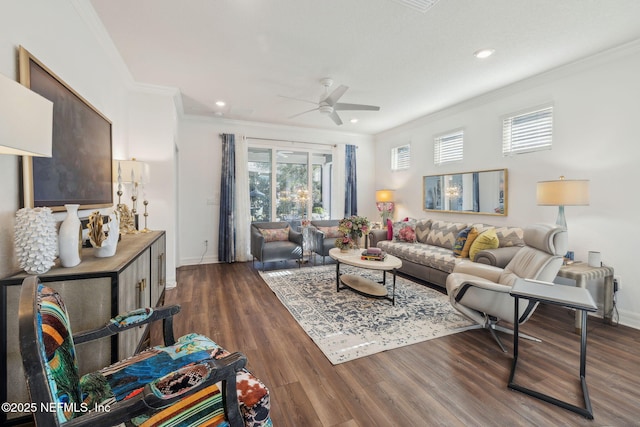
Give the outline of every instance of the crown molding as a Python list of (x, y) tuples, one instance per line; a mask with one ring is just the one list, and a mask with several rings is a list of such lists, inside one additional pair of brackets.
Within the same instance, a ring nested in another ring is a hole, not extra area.
[(439, 120), (450, 115), (459, 113), (467, 109), (483, 105), (525, 90), (528, 90), (549, 82), (598, 67), (608, 63), (640, 53), (640, 38), (631, 41), (586, 57), (568, 63), (479, 95), (442, 109), (428, 114), (392, 128), (379, 132), (374, 136), (377, 138), (389, 133), (395, 134), (399, 131), (412, 129), (412, 128)]

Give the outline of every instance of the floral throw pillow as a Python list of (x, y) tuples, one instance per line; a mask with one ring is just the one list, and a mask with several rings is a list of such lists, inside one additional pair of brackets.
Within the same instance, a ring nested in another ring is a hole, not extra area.
[(339, 227), (337, 226), (332, 226), (326, 227), (318, 226), (317, 229), (325, 234), (325, 238), (335, 238), (342, 237), (343, 234), (339, 231)]
[(284, 241), (288, 240), (288, 238), (290, 227), (288, 226), (284, 228), (270, 229), (259, 228), (259, 230), (263, 236), (266, 242), (280, 241)]
[(402, 228), (401, 229), (398, 234), (399, 240), (400, 240), (411, 243), (415, 243), (416, 241), (416, 234), (413, 228), (412, 227), (407, 225)]
[[(411, 229), (414, 235), (414, 242), (415, 240), (415, 232), (416, 220), (410, 219), (406, 219), (406, 220), (398, 222), (393, 223), (393, 240), (398, 241), (408, 241), (400, 237), (400, 234), (403, 229), (407, 227)], [(405, 234), (410, 232), (406, 231)]]

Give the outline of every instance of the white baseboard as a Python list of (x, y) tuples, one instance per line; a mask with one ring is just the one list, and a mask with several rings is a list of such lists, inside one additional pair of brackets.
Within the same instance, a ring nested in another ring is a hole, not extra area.
[(636, 329), (640, 329), (640, 315), (639, 313), (626, 310), (618, 310), (619, 316), (619, 324), (630, 327)]
[(194, 265), (205, 264), (210, 264), (219, 263), (218, 259), (217, 261), (217, 256), (207, 256), (205, 257), (182, 258), (179, 265), (182, 266)]

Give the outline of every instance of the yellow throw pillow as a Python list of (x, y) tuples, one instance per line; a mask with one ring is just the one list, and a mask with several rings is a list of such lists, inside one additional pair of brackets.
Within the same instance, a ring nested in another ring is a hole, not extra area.
[(487, 249), (494, 249), (499, 247), (499, 240), (495, 230), (496, 229), (492, 228), (483, 232), (475, 239), (470, 248), (469, 253), (470, 258), (473, 262), (478, 252)]
[(461, 251), (460, 256), (462, 258), (469, 258), (470, 249), (472, 245), (478, 236), (479, 234), (478, 230), (474, 227), (472, 227), (467, 236), (467, 238), (463, 247)]

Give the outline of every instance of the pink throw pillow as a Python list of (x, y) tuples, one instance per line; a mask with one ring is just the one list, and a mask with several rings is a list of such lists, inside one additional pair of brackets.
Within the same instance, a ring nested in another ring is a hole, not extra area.
[(325, 234), (325, 238), (336, 238), (344, 236), (342, 235), (344, 234), (339, 231), (339, 226), (332, 226), (326, 227), (318, 226), (317, 229)]
[(289, 239), (288, 238), (290, 227), (288, 226), (284, 228), (270, 229), (266, 229), (260, 228), (259, 230), (264, 237), (265, 242), (281, 241), (285, 241)]
[(412, 243), (416, 242), (416, 234), (413, 228), (409, 226), (405, 226), (400, 230), (399, 235), (400, 240), (406, 241), (407, 242)]

